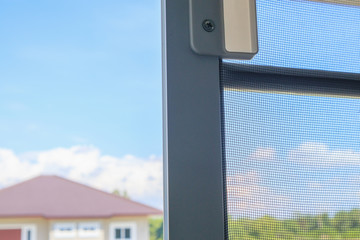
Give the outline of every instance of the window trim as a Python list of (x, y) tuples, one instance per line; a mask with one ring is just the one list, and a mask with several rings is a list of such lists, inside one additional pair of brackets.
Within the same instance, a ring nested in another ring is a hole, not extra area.
[[(74, 222), (55, 222), (52, 227), (53, 231), (53, 237), (56, 239), (63, 239), (76, 238), (77, 236), (77, 224)], [(69, 232), (68, 235), (65, 234), (58, 231), (58, 229), (59, 227), (56, 226), (63, 226), (61, 225), (66, 226), (71, 226), (73, 227), (73, 231)]]
[[(80, 222), (78, 223), (77, 234), (78, 238), (99, 238), (100, 236), (101, 225), (100, 222)], [(93, 230), (95, 231), (91, 233), (87, 233), (81, 228), (85, 225), (91, 225), (95, 226), (96, 230)]]
[(322, 3), (335, 4), (345, 5), (356, 6), (360, 6), (360, 2), (356, 2), (351, 0), (310, 0), (308, 1), (313, 1)]
[[(281, 93), (286, 93), (304, 95), (331, 96), (338, 97), (345, 96), (359, 98), (359, 94), (360, 74), (312, 70), (306, 70), (287, 68), (237, 64), (227, 63), (221, 63), (221, 71), (228, 76), (231, 75), (235, 76), (231, 78), (231, 82), (227, 81), (226, 82), (231, 85), (230, 88), (237, 86), (238, 89), (247, 91)], [(240, 73), (241, 75), (241, 80), (237, 79)]]
[(308, 69), (300, 69), (283, 67), (273, 66), (246, 64), (243, 63), (239, 64), (233, 61), (225, 60), (226, 66), (225, 66), (227, 70), (235, 70), (238, 72), (250, 72), (255, 73), (274, 74), (285, 75), (289, 76), (310, 77), (322, 78), (335, 79), (356, 80), (360, 81), (360, 73), (341, 72), (331, 71), (318, 70)]

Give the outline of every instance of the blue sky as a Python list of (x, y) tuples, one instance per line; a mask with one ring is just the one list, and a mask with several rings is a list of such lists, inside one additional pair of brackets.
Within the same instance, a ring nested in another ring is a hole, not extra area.
[(78, 0), (47, 1), (3, 0), (0, 4), (0, 163), (1, 170), (0, 188), (40, 174), (56, 174), (109, 191), (116, 189), (122, 191), (126, 190), (132, 198), (159, 208), (162, 208), (162, 158), (161, 67), (161, 22), (160, 1), (156, 0), (123, 1), (113, 0), (106, 1)]
[(59, 146), (68, 147), (78, 144), (91, 144), (100, 148), (104, 154), (122, 155), (130, 153), (145, 157), (151, 154), (161, 155), (162, 151), (161, 128), (161, 56), (160, 1), (152, 0), (148, 1), (69, 1), (38, 1), (32, 2), (17, 0), (0, 2), (0, 27), (2, 34), (0, 41), (0, 136), (0, 147), (10, 148), (18, 152), (41, 150)]
[[(131, 198), (162, 208), (162, 166), (161, 57), (160, 0), (123, 1), (119, 0), (96, 1), (92, 0), (33, 1), (17, 0), (2, 0), (0, 4), (0, 161), (2, 172), (0, 179), (0, 188), (39, 174), (56, 174), (109, 191), (114, 189), (127, 190)], [(308, 154), (314, 156), (320, 151), (322, 157), (338, 151), (359, 152), (359, 122), (355, 111), (360, 107), (358, 100), (333, 100), (305, 97), (301, 100), (286, 96), (247, 94), (238, 93), (238, 103), (251, 112), (246, 119), (238, 118), (249, 126), (245, 131), (237, 133), (253, 140), (254, 145), (242, 146), (240, 158), (252, 158), (269, 159), (289, 170), (294, 161), (298, 161), (299, 191), (307, 191), (310, 185), (315, 187), (339, 172), (335, 169), (323, 167), (310, 178), (317, 180), (301, 186), (301, 180), (305, 179), (311, 166), (306, 167), (299, 157)], [(320, 4), (315, 2), (274, 0), (257, 0), (260, 52), (254, 59), (245, 63), (252, 64), (351, 72), (360, 73), (360, 8)], [(249, 165), (247, 171), (240, 172), (238, 178), (253, 181), (253, 193), (266, 192), (281, 202), (291, 201), (307, 205), (298, 198), (294, 199), (281, 193), (283, 179), (273, 178), (270, 171), (259, 172)], [(354, 169), (349, 163), (341, 168), (342, 178), (338, 185), (326, 185), (335, 189), (344, 185), (345, 174), (356, 175), (360, 169), (358, 164)], [(331, 211), (346, 208), (335, 204)], [(357, 185), (348, 192), (352, 197)], [(278, 112), (272, 111), (274, 104), (279, 108)], [(336, 101), (337, 110), (330, 106)], [(358, 204), (353, 198), (350, 206)], [(258, 134), (251, 132), (259, 128)], [(264, 106), (263, 102), (272, 103)]]

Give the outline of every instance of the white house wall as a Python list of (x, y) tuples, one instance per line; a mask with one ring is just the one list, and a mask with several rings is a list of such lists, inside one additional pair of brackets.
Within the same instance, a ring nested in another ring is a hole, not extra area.
[[(149, 223), (147, 217), (118, 217), (116, 218), (104, 219), (100, 220), (92, 219), (73, 219), (51, 220), (49, 222), (49, 240), (111, 240), (110, 235), (110, 225), (114, 223), (134, 223), (136, 226), (136, 232), (135, 234), (137, 238), (133, 240), (149, 240), (150, 236), (149, 229)], [(92, 238), (83, 238), (78, 237), (72, 238), (56, 238), (54, 235), (54, 228), (55, 224), (60, 223), (75, 223), (77, 227), (78, 224), (85, 222), (100, 222), (100, 236), (96, 238), (92, 237)], [(42, 238), (37, 240), (43, 240)]]
[[(10, 218), (0, 219), (0, 229), (20, 229), (27, 226), (35, 226), (36, 237), (37, 238), (33, 240), (110, 240), (110, 225), (115, 223), (128, 223), (135, 224), (135, 230), (136, 240), (150, 240), (149, 223), (147, 217), (115, 217), (117, 218), (103, 219), (72, 219), (52, 220), (48, 220), (41, 218)], [(54, 238), (54, 225), (57, 223), (76, 223), (76, 227), (80, 223), (85, 222), (100, 222), (100, 234), (98, 238)]]

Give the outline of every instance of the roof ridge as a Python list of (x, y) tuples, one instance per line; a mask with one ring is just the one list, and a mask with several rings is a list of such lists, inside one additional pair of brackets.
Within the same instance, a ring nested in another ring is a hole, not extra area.
[(27, 179), (28, 180), (18, 182), (6, 187), (0, 189), (0, 193), (6, 191), (15, 187), (17, 187), (21, 185), (25, 184), (39, 178), (43, 177), (43, 175), (38, 175), (38, 176)]

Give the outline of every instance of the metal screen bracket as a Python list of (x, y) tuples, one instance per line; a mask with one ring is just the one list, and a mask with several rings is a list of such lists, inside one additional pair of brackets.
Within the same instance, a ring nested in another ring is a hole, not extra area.
[(256, 55), (258, 51), (257, 22), (256, 17), (256, 4), (255, 0), (190, 0), (190, 36), (191, 48), (197, 53), (201, 55), (208, 55), (217, 56), (222, 58), (241, 59), (245, 60), (250, 59)]

